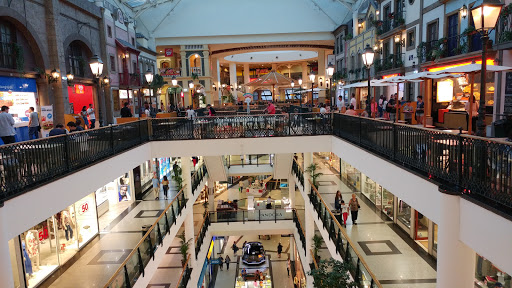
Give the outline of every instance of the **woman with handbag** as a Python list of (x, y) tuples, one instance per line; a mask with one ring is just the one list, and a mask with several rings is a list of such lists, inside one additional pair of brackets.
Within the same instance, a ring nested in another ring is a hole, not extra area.
[(352, 198), (350, 199), (349, 204), (348, 203), (351, 213), (352, 221), (354, 225), (357, 225), (356, 221), (358, 216), (358, 211), (360, 207), (360, 206), (357, 199), (355, 194), (352, 194)]

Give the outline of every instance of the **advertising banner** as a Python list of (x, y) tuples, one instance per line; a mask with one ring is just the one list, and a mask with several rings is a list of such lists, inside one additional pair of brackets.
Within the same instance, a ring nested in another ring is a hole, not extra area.
[(53, 105), (50, 105), (46, 106), (41, 106), (41, 129), (42, 137), (48, 137), (49, 132), (53, 129)]

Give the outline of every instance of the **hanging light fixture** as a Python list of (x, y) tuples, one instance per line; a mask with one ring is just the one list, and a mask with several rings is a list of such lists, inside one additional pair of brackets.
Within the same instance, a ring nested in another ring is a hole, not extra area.
[(175, 76), (173, 76), (171, 80), (171, 82), (173, 86), (177, 86), (177, 82), (178, 82)]
[(467, 16), (467, 6), (465, 4), (461, 7), (460, 11), (461, 13), (461, 17), (465, 19)]
[(152, 71), (150, 70), (152, 69), (148, 69), (145, 74), (145, 78), (148, 84), (151, 85), (152, 81), (153, 83), (154, 76)]
[(102, 60), (97, 56), (99, 55), (95, 55), (92, 57), (91, 58), (89, 63), (92, 74), (97, 78), (99, 78), (102, 73), (103, 69), (103, 64)]

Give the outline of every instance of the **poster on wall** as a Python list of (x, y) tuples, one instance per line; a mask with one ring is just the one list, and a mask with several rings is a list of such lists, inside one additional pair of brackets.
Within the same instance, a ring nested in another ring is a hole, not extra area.
[(48, 137), (49, 132), (53, 129), (53, 105), (50, 105), (46, 106), (41, 106), (41, 129), (42, 137)]
[(119, 202), (125, 201), (129, 201), (131, 200), (131, 196), (130, 189), (129, 185), (125, 185), (127, 184), (123, 185), (119, 185), (119, 190), (118, 194), (119, 198)]
[(0, 106), (10, 106), (10, 111), (8, 112), (16, 117), (28, 117), (28, 111), (29, 107), (34, 107), (37, 111), (37, 91), (35, 79), (20, 78), (12, 77), (4, 77), (0, 76)]

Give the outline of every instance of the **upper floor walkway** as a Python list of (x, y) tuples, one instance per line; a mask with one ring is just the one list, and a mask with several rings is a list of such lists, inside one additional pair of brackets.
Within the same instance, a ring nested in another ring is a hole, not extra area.
[[(190, 120), (182, 118), (150, 119), (116, 125), (59, 136), (0, 146), (0, 206), (6, 201), (35, 188), (127, 151), (132, 148), (154, 141), (233, 139), (244, 139), (244, 143), (254, 142), (256, 146), (264, 143), (261, 138), (276, 137), (333, 135), (356, 145), (375, 155), (431, 180), (498, 213), (512, 215), (512, 144), (503, 141), (466, 135), (366, 118), (356, 117), (341, 114), (295, 113), (290, 114), (212, 117), (200, 117)], [(202, 146), (196, 142), (191, 142), (189, 147), (198, 149)], [(274, 151), (248, 151), (248, 153), (271, 153)], [(301, 152), (301, 150), (289, 149), (288, 152)], [(167, 144), (157, 146), (164, 149)]]

